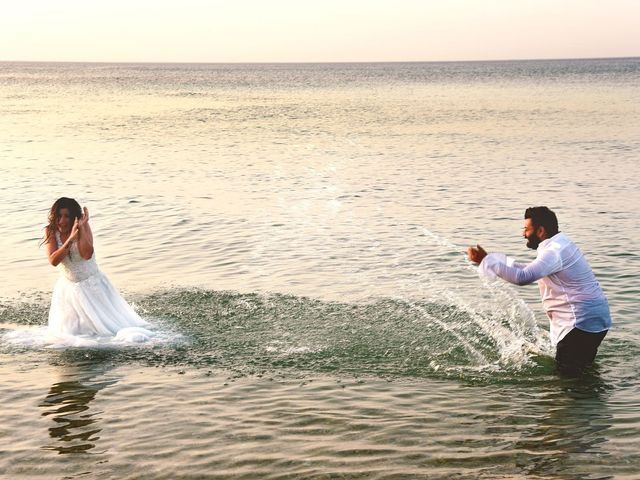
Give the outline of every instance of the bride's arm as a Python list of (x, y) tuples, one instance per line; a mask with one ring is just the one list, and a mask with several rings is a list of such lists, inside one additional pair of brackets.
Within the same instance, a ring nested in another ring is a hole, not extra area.
[[(69, 237), (62, 246), (58, 247), (55, 235), (55, 233), (48, 234), (47, 247), (47, 251), (49, 263), (54, 266), (57, 266), (69, 252), (72, 243), (77, 236), (78, 232), (77, 226), (75, 224)], [(47, 235), (48, 231), (45, 231), (45, 235)]]
[(89, 213), (86, 207), (84, 209), (84, 213), (78, 222), (79, 235), (78, 246), (79, 252), (81, 256), (85, 259), (90, 259), (94, 252), (93, 243), (93, 238), (91, 229), (88, 222), (89, 218)]

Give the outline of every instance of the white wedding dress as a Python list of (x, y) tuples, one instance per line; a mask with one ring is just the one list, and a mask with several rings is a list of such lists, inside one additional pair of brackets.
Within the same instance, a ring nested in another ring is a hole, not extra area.
[[(113, 337), (114, 342), (145, 342), (154, 334), (144, 327), (148, 325), (121, 296), (108, 279), (99, 269), (94, 255), (88, 260), (82, 258), (79, 252), (77, 242), (72, 242), (70, 253), (58, 265), (61, 274), (54, 287), (48, 319), (48, 333), (52, 336), (61, 339), (77, 338), (78, 340), (105, 337)], [(56, 231), (56, 241), (59, 248), (62, 244), (59, 233)], [(78, 345), (87, 344), (86, 342), (79, 341), (71, 343)]]

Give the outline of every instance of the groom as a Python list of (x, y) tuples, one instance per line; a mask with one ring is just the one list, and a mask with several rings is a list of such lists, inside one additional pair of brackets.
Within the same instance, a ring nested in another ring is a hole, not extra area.
[(552, 342), (556, 347), (556, 362), (561, 373), (572, 376), (578, 375), (593, 362), (600, 344), (612, 323), (607, 300), (586, 259), (578, 247), (564, 234), (559, 232), (556, 215), (548, 207), (530, 207), (525, 211), (523, 236), (527, 239), (527, 247), (537, 250), (537, 258), (529, 264), (517, 263), (504, 255), (495, 253), (489, 254), (479, 245), (467, 249), (469, 261), (479, 264), (480, 273), (491, 278), (499, 277), (515, 285), (527, 285), (537, 280), (544, 309), (550, 321), (550, 333)]

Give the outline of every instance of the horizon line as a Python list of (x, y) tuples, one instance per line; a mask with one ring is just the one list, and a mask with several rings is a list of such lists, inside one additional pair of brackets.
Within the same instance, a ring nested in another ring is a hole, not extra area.
[(592, 60), (611, 60), (640, 59), (640, 56), (631, 56), (593, 57), (550, 57), (528, 58), (510, 58), (463, 60), (377, 60), (364, 61), (362, 60), (350, 61), (230, 61), (226, 62), (220, 61), (111, 61), (94, 60), (92, 61), (76, 60), (0, 60), (0, 63), (40, 63), (63, 64), (143, 64), (156, 65), (167, 64), (198, 65), (273, 65), (326, 64), (395, 64), (418, 63), (471, 63), (494, 62), (513, 62), (520, 61), (524, 62), (547, 61)]

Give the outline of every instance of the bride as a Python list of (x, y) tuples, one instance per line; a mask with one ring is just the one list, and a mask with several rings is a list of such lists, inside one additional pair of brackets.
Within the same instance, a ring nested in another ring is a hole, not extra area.
[(89, 213), (86, 207), (82, 210), (77, 201), (71, 198), (62, 197), (55, 202), (50, 210), (43, 242), (46, 246), (49, 262), (60, 270), (60, 276), (54, 287), (48, 319), (48, 332), (57, 337), (115, 337), (114, 341), (131, 342), (142, 342), (147, 340), (153, 333), (141, 327), (148, 325), (120, 295), (108, 279), (99, 269), (95, 259), (92, 233), (89, 224)]

